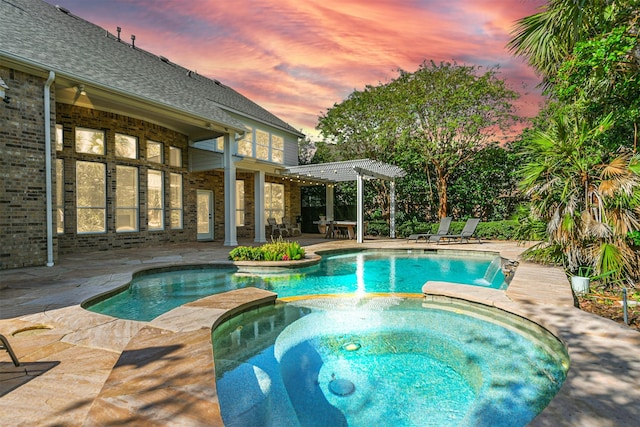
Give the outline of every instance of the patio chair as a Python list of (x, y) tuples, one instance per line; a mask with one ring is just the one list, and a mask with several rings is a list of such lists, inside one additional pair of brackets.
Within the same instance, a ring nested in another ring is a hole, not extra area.
[(425, 242), (429, 241), (431, 236), (439, 236), (446, 235), (449, 231), (450, 226), (452, 219), (451, 217), (443, 217), (440, 221), (439, 228), (435, 234), (431, 233), (423, 233), (413, 234), (408, 237), (406, 241), (415, 240), (417, 243), (420, 239), (424, 239)]
[(270, 227), (270, 234), (272, 238), (275, 237), (283, 237), (288, 236), (288, 231), (284, 225), (280, 224), (278, 224), (275, 218), (267, 218), (267, 222), (269, 227)]
[(302, 234), (300, 226), (301, 225), (297, 223), (293, 225), (287, 217), (283, 217), (282, 220), (283, 225), (287, 230), (289, 236), (301, 235)]
[(0, 350), (6, 350), (9, 354), (10, 357), (13, 363), (16, 367), (20, 366), (20, 365), (19, 361), (10, 345), (8, 341), (4, 335), (0, 335)]
[[(439, 244), (441, 240), (446, 240), (448, 243), (454, 240), (459, 240), (459, 244), (464, 241), (468, 242), (474, 237), (477, 226), (481, 220), (478, 218), (469, 218), (466, 222), (462, 231), (458, 234), (432, 235), (434, 236), (429, 237), (429, 242), (436, 242)], [(481, 243), (480, 238), (476, 236), (478, 243)]]

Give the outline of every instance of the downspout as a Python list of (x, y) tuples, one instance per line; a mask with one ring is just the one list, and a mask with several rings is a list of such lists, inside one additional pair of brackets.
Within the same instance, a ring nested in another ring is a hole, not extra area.
[(53, 230), (52, 185), (52, 165), (51, 156), (52, 152), (51, 133), (51, 117), (50, 88), (55, 79), (55, 73), (50, 70), (48, 79), (44, 86), (44, 110), (45, 132), (45, 168), (46, 202), (46, 215), (47, 237), (47, 261), (46, 266), (51, 267), (54, 265), (53, 247)]

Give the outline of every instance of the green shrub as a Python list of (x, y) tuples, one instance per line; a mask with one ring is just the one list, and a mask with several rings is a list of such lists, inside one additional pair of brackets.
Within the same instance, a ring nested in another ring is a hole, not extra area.
[(238, 246), (229, 252), (229, 259), (235, 261), (243, 261), (247, 260), (252, 261), (259, 261), (264, 259), (263, 252), (259, 247), (242, 246)]
[(303, 259), (305, 256), (305, 250), (296, 242), (290, 242), (282, 240), (282, 238), (278, 238), (278, 240), (274, 240), (259, 247), (238, 246), (229, 252), (229, 259), (235, 261), (270, 261), (293, 260)]

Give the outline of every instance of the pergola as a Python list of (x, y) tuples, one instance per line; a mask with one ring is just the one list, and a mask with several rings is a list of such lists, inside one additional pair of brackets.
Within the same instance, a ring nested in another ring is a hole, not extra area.
[[(406, 172), (400, 167), (368, 159), (305, 165), (290, 167), (283, 171), (285, 175), (312, 182), (332, 183), (352, 181), (357, 181), (357, 242), (362, 243), (364, 238), (363, 215), (364, 179), (379, 179), (390, 181), (390, 237), (395, 239), (395, 180), (405, 176)], [(333, 220), (333, 187), (328, 184), (327, 189), (326, 205), (327, 220)]]

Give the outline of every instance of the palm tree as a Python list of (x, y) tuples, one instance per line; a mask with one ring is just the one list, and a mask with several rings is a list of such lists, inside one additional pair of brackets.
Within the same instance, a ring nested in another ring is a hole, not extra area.
[(549, 84), (548, 79), (555, 75), (561, 63), (571, 54), (576, 43), (583, 41), (611, 27), (612, 7), (619, 3), (615, 0), (550, 0), (541, 12), (523, 18), (517, 21), (515, 26), (511, 33), (512, 39), (508, 42), (507, 47), (515, 55), (525, 57), (530, 65), (539, 72), (545, 81), (545, 85)]
[(640, 213), (640, 169), (638, 160), (630, 152), (620, 151), (609, 157), (599, 145), (599, 139), (613, 124), (610, 114), (592, 126), (588, 125), (579, 114), (558, 114), (547, 131), (535, 131), (525, 144), (524, 153), (528, 161), (522, 168), (521, 190), (530, 200), (533, 214), (547, 223), (548, 241), (544, 244), (560, 248), (568, 271), (575, 272), (581, 267), (591, 267), (596, 274), (610, 273), (608, 280), (619, 280), (637, 275), (638, 260), (625, 239), (628, 232), (640, 229), (638, 218)]

